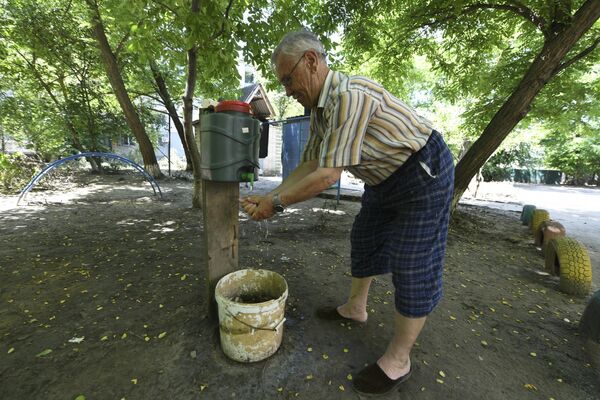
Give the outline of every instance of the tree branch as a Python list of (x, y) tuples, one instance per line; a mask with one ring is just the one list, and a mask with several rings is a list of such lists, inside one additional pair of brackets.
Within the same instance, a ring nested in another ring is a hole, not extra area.
[(146, 97), (158, 102), (159, 103), (163, 105), (165, 105), (165, 102), (159, 97), (146, 93), (135, 91), (130, 90), (129, 92), (134, 95), (136, 95), (132, 97), (136, 98), (141, 97)]
[(123, 48), (124, 45), (127, 40), (129, 39), (130, 35), (131, 32), (129, 30), (119, 42), (114, 52), (115, 56), (118, 60), (119, 56), (119, 54)]
[(579, 53), (570, 59), (560, 64), (555, 70), (554, 75), (569, 67), (576, 62), (585, 57), (597, 48), (600, 43), (600, 36), (594, 40), (590, 46)]
[(53, 101), (58, 110), (63, 111), (63, 107), (53, 92), (49, 84), (43, 80), (42, 74), (38, 71), (34, 63), (34, 61), (30, 61), (24, 54), (20, 52), (18, 48), (14, 48), (15, 52), (24, 60), (32, 72), (34, 76), (38, 82), (44, 89)]
[(221, 23), (221, 28), (219, 31), (215, 33), (211, 39), (212, 40), (216, 39), (217, 38), (223, 34), (225, 29), (225, 23), (229, 17), (229, 13), (231, 9), (233, 2), (233, 0), (229, 0), (228, 6), (227, 6), (222, 24)]
[(520, 15), (530, 22), (531, 22), (537, 27), (543, 30), (547, 24), (546, 20), (520, 1), (516, 0), (506, 0), (506, 4), (511, 4), (513, 7), (513, 11), (519, 15)]
[(480, 10), (489, 9), (494, 9), (512, 12), (524, 18), (545, 34), (546, 24), (545, 20), (530, 9), (519, 2), (512, 0), (508, 0), (508, 2), (504, 4), (484, 3), (475, 3), (463, 8), (461, 13), (457, 15), (452, 13), (452, 9), (443, 10), (437, 14), (452, 14), (450, 15), (421, 25), (421, 27), (429, 26), (432, 27), (455, 19), (460, 15), (466, 15)]
[(177, 17), (179, 17), (179, 15), (176, 10), (163, 3), (162, 1), (157, 0), (153, 0), (153, 2), (165, 8), (170, 11)]

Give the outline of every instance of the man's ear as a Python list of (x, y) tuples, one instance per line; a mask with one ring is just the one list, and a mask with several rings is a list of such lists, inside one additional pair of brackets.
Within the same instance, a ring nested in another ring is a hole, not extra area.
[(310, 71), (315, 72), (317, 69), (318, 65), (321, 61), (316, 51), (312, 50), (309, 50), (305, 52), (305, 54), (306, 62), (310, 70)]

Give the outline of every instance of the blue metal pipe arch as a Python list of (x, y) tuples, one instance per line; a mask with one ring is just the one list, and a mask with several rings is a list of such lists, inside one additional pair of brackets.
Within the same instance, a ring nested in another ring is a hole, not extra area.
[(151, 186), (155, 195), (159, 194), (162, 200), (162, 192), (157, 182), (145, 169), (136, 163), (124, 157), (115, 154), (102, 152), (85, 152), (66, 157), (53, 162), (44, 167), (38, 174), (31, 179), (21, 192), (17, 201), (17, 205), (33, 187), (43, 176), (53, 169), (69, 161), (84, 157), (99, 157), (103, 158), (116, 159), (132, 166), (145, 177)]

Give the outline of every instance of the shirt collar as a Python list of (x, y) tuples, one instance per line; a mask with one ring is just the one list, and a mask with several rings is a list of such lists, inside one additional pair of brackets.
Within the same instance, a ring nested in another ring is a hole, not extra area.
[(329, 70), (322, 89), (319, 98), (317, 106), (317, 108), (324, 108), (330, 91), (334, 73), (333, 70)]

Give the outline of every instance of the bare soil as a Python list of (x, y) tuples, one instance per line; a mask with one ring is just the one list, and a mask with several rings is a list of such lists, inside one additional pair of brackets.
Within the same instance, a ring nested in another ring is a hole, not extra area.
[[(382, 354), (392, 333), (393, 289), (389, 276), (378, 277), (371, 290), (367, 325), (327, 323), (313, 317), (316, 307), (343, 303), (349, 286), (349, 231), (360, 205), (356, 202), (312, 199), (263, 224), (250, 221), (240, 214), (240, 268), (266, 268), (284, 275), (289, 287), (283, 343), (276, 354), (264, 361), (245, 365), (229, 360), (220, 349), (217, 324), (207, 319), (207, 288), (203, 260), (201, 211), (191, 208), (191, 182), (165, 179), (160, 184), (165, 198), (157, 200), (148, 184), (132, 177), (83, 175), (52, 190), (30, 194), (27, 204), (15, 208), (16, 196), (0, 197), (0, 399), (8, 399), (149, 399), (331, 399), (360, 398), (352, 391), (350, 379), (367, 363), (373, 362)], [(597, 345), (587, 342), (578, 334), (578, 324), (588, 299), (571, 297), (558, 291), (558, 279), (543, 272), (543, 258), (526, 226), (521, 225), (518, 213), (475, 206), (461, 206), (452, 219), (445, 273), (445, 297), (429, 319), (412, 354), (413, 377), (388, 399), (600, 399), (600, 359)], [(255, 192), (268, 190), (267, 183), (258, 183)]]

